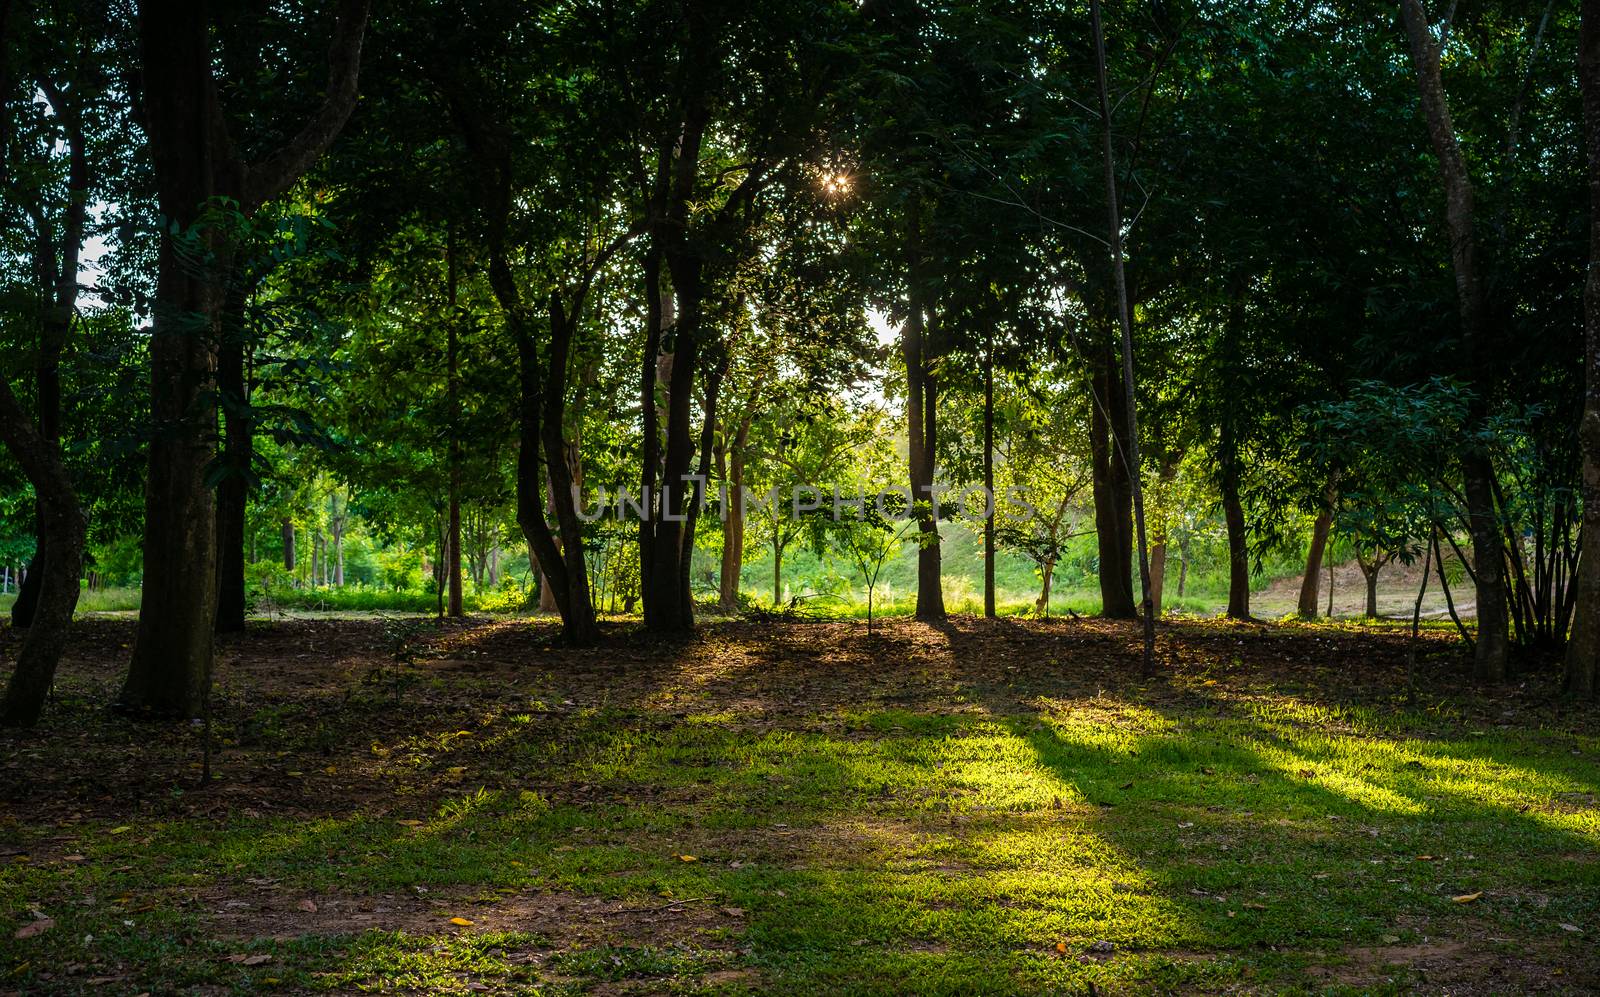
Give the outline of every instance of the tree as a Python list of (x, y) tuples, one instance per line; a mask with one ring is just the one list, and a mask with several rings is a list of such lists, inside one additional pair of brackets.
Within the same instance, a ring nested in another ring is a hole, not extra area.
[(1579, 44), (1579, 81), (1582, 100), (1588, 187), (1590, 201), (1589, 234), (1590, 255), (1584, 289), (1584, 408), (1579, 434), (1582, 450), (1582, 546), (1585, 553), (1579, 560), (1575, 618), (1565, 660), (1565, 686), (1573, 696), (1591, 697), (1600, 692), (1600, 1), (1583, 0)]
[(199, 716), (210, 690), (217, 568), (214, 499), (206, 477), (212, 459), (217, 333), (224, 306), (222, 293), (232, 254), (212, 213), (222, 204), (235, 204), (246, 216), (288, 188), (332, 142), (355, 105), (357, 74), (368, 9), (366, 0), (343, 0), (332, 32), (326, 99), (292, 139), (268, 156), (246, 162), (230, 137), (213, 66), (211, 25), (205, 8), (144, 2), (139, 10), (141, 100), (165, 225), (160, 239), (157, 308), (151, 345), (152, 413), (157, 429), (150, 443), (144, 543), (144, 581), (138, 632), (119, 705), (129, 711), (170, 716)]

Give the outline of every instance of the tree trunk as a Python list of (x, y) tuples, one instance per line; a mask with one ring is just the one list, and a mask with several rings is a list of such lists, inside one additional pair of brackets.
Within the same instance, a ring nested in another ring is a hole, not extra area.
[(83, 548), (87, 523), (60, 456), (60, 446), (37, 431), (6, 383), (0, 380), (0, 439), (26, 474), (46, 514), (40, 526), (47, 556), (29, 573), (39, 577), (39, 591), (33, 621), (22, 644), (17, 663), (0, 705), (0, 726), (30, 726), (38, 721), (66, 640), (79, 595)]
[(144, 714), (193, 717), (203, 714), (211, 682), (213, 633), (218, 594), (215, 501), (205, 479), (216, 429), (215, 374), (222, 282), (229, 270), (230, 249), (215, 232), (203, 236), (213, 258), (197, 273), (192, 249), (180, 251), (174, 232), (189, 232), (213, 196), (232, 196), (246, 215), (290, 186), (330, 144), (355, 106), (360, 50), (367, 17), (367, 0), (341, 2), (329, 54), (329, 80), (322, 105), (283, 147), (258, 164), (240, 160), (219, 123), (226, 119), (212, 75), (211, 27), (205, 6), (144, 1), (139, 6), (138, 24), (144, 121), (154, 170), (158, 208), (165, 221), (158, 250), (155, 321), (150, 341), (152, 438), (148, 450), (142, 598), (129, 672), (117, 703), (122, 709)]
[(345, 583), (344, 565), (343, 536), (345, 528), (345, 517), (341, 515), (334, 518), (332, 522), (332, 536), (334, 548), (333, 570), (334, 569), (333, 583), (335, 587), (342, 588)]
[(1238, 488), (1237, 472), (1234, 468), (1235, 459), (1225, 458), (1221, 484), (1222, 502), (1226, 525), (1229, 556), (1229, 593), (1227, 615), (1231, 619), (1250, 620), (1250, 572), (1245, 519)]
[(690, 574), (693, 558), (695, 534), (701, 509), (704, 503), (704, 491), (710, 475), (721, 381), (726, 372), (727, 366), (725, 361), (708, 369), (703, 388), (703, 402), (699, 465), (693, 493), (689, 500), (684, 527), (682, 559), (680, 570), (681, 598), (683, 602), (681, 611), (685, 618), (693, 621), (692, 584)]
[(991, 619), (996, 618), (995, 565), (996, 550), (995, 535), (995, 501), (993, 455), (994, 451), (993, 356), (993, 332), (991, 326), (986, 329), (984, 367), (983, 454), (983, 466), (986, 506), (984, 521), (984, 616)]
[(1319, 580), (1322, 560), (1332, 520), (1332, 506), (1325, 506), (1318, 514), (1315, 520), (1298, 602), (1297, 611), (1302, 619), (1315, 619), (1318, 615)]
[(744, 516), (744, 490), (745, 450), (751, 420), (747, 417), (741, 423), (728, 456), (728, 502), (724, 523), (724, 538), (719, 581), (719, 607), (722, 612), (731, 614), (737, 611), (744, 542), (745, 521)]
[(1364, 577), (1366, 596), (1365, 615), (1369, 620), (1378, 618), (1377, 593), (1377, 586), (1382, 562), (1369, 562), (1357, 559)]
[(445, 567), (448, 583), (448, 616), (458, 618), (464, 616), (461, 568), (461, 534), (460, 503), (462, 450), (460, 436), (459, 361), (459, 316), (457, 312), (457, 276), (453, 229), (447, 226), (446, 253), (446, 298), (447, 310), (446, 379), (448, 418), (448, 513), (449, 555)]
[(1177, 593), (1178, 598), (1182, 599), (1185, 594), (1187, 572), (1190, 561), (1190, 542), (1186, 539), (1180, 542), (1180, 571), (1178, 580)]
[(920, 620), (944, 620), (946, 616), (942, 595), (942, 571), (937, 520), (936, 497), (933, 493), (936, 434), (936, 397), (927, 369), (927, 341), (919, 264), (913, 249), (911, 306), (902, 333), (902, 346), (907, 375), (908, 464), (913, 509), (918, 521), (918, 583), (915, 617)]
[[(1465, 372), (1476, 394), (1468, 416), (1472, 429), (1485, 417), (1491, 365), (1499, 362), (1483, 339), (1488, 329), (1487, 296), (1477, 266), (1473, 186), (1455, 134), (1440, 75), (1439, 48), (1432, 35), (1421, 0), (1402, 0), (1401, 7), (1431, 145), (1438, 159), (1446, 198), (1446, 218), (1462, 333)], [(1493, 496), (1493, 469), (1490, 457), (1478, 445), (1470, 443), (1460, 459), (1473, 551), (1477, 590), (1478, 637), (1474, 651), (1474, 673), (1482, 681), (1500, 681), (1506, 676), (1509, 651), (1509, 619), (1506, 601), (1504, 555)]]
[(286, 518), (281, 521), (280, 533), (283, 550), (283, 564), (286, 571), (292, 574), (296, 566), (295, 531), (292, 520)]
[[(670, 377), (667, 388), (666, 446), (660, 485), (661, 502), (650, 555), (650, 582), (644, 608), (646, 629), (660, 633), (685, 632), (693, 629), (692, 605), (684, 588), (684, 528), (693, 485), (688, 476), (696, 448), (692, 431), (693, 383), (703, 315), (701, 262), (687, 246), (670, 244), (665, 253), (678, 303)], [(698, 157), (698, 139), (696, 135), (694, 156)]]
[(1143, 617), (1143, 670), (1147, 674), (1153, 669), (1155, 640), (1154, 617), (1142, 483), (1133, 346), (1132, 319), (1124, 269), (1121, 213), (1116, 184), (1116, 167), (1113, 147), (1111, 103), (1107, 76), (1106, 53), (1099, 0), (1091, 0), (1091, 13), (1096, 51), (1099, 102), (1102, 127), (1105, 188), (1108, 229), (1119, 318), (1125, 410), (1121, 427), (1125, 435), (1123, 457), (1131, 486), (1137, 557), (1140, 574)]
[(1164, 536), (1153, 542), (1150, 548), (1150, 565), (1151, 601), (1154, 613), (1158, 619), (1163, 613), (1164, 578), (1167, 556), (1168, 544)]
[(1055, 562), (1055, 558), (1047, 558), (1041, 565), (1040, 569), (1041, 581), (1041, 590), (1035, 604), (1035, 613), (1042, 618), (1048, 616), (1050, 598)]
[(1590, 203), (1590, 257), (1584, 289), (1585, 370), (1585, 403), (1579, 434), (1582, 456), (1582, 503), (1581, 550), (1577, 571), (1575, 612), (1565, 657), (1565, 688), (1570, 695), (1587, 698), (1600, 694), (1600, 0), (1582, 0), (1579, 42), (1579, 78), (1583, 104), (1586, 158)]
[(781, 593), (781, 571), (783, 548), (778, 531), (781, 527), (776, 523), (773, 541), (774, 566), (773, 571), (773, 606), (775, 610), (781, 607), (782, 602)]
[(1120, 456), (1122, 415), (1125, 394), (1108, 356), (1102, 354), (1091, 359), (1091, 398), (1090, 432), (1092, 488), (1099, 568), (1098, 575), (1103, 617), (1115, 619), (1132, 619), (1137, 615), (1132, 586), (1131, 559), (1132, 535), (1132, 495), (1126, 467)]
[(158, 252), (157, 306), (150, 346), (153, 434), (148, 447), (141, 603), (129, 672), (119, 697), (119, 707), (135, 712), (178, 717), (200, 716), (210, 686), (217, 585), (215, 498), (204, 477), (214, 453), (210, 441), (216, 425), (215, 387), (217, 326), (222, 303), (217, 285), (184, 259), (171, 230), (190, 231), (208, 199), (220, 192), (211, 161), (215, 141), (208, 128), (211, 57), (209, 27), (204, 7), (144, 2), (139, 17), (145, 115), (157, 180), (159, 211), (165, 219)]

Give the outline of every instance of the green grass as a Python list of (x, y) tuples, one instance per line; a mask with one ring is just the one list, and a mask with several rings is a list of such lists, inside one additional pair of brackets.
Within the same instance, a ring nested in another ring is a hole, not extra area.
[[(1339, 983), (1358, 950), (1462, 939), (1510, 952), (1571, 974), (1574, 987), (1600, 921), (1600, 739), (1540, 721), (1489, 723), (1443, 699), (1418, 712), (1253, 683), (1225, 656), (1206, 657), (1167, 686), (1066, 684), (1032, 644), (1014, 669), (940, 690), (888, 683), (789, 700), (811, 682), (860, 683), (811, 660), (755, 683), (738, 674), (740, 655), (761, 659), (773, 647), (748, 628), (701, 649), (724, 670), (667, 678), (685, 660), (664, 654), (655, 690), (580, 687), (549, 671), (523, 686), (494, 677), (425, 677), (395, 670), (314, 703), (226, 705), (222, 736), (255, 745), (228, 773), (240, 804), (290, 788), (290, 814), (182, 810), (177, 797), (127, 813), (36, 824), (17, 812), (0, 835), (28, 853), (0, 871), (0, 909), (14, 926), (47, 912), (57, 927), (31, 940), (0, 935), (0, 983), (32, 992), (74, 992), (90, 975), (125, 975), (124, 988), (170, 992), (206, 986), (243, 994), (278, 987), (578, 993), (618, 980), (641, 992), (903, 993), (1284, 991), (1401, 992), (1419, 979), (1404, 968)], [(221, 941), (207, 923), (230, 901), (417, 897), (440, 898), (400, 930), (327, 931), (288, 940)], [(495, 912), (540, 890), (634, 909), (681, 901), (714, 917), (685, 933), (676, 910), (601, 942), (571, 942), (505, 928)], [(402, 710), (408, 723), (365, 733), (362, 718)], [(343, 741), (309, 720), (355, 726)], [(226, 960), (246, 953), (272, 956), (258, 967)], [(333, 788), (361, 784), (344, 806)]]

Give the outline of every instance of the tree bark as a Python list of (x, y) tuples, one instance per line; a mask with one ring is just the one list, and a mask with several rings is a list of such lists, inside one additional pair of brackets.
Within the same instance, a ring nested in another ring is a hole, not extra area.
[(1096, 50), (1098, 90), (1102, 128), (1106, 205), (1110, 246), (1121, 336), (1121, 353), (1125, 408), (1123, 426), (1125, 438), (1122, 454), (1131, 488), (1141, 586), (1143, 625), (1143, 670), (1147, 675), (1153, 668), (1155, 643), (1154, 614), (1143, 495), (1137, 410), (1132, 321), (1124, 268), (1121, 213), (1116, 184), (1116, 166), (1113, 147), (1111, 105), (1107, 75), (1106, 52), (1099, 0), (1091, 0), (1091, 13)]
[(1115, 619), (1132, 619), (1138, 614), (1133, 595), (1131, 564), (1132, 530), (1132, 495), (1125, 464), (1120, 458), (1123, 392), (1108, 355), (1101, 354), (1091, 358), (1091, 392), (1090, 437), (1092, 488), (1099, 568), (1098, 577), (1103, 617)]
[(1321, 565), (1331, 525), (1332, 515), (1331, 506), (1323, 506), (1315, 519), (1297, 606), (1297, 611), (1302, 619), (1316, 619), (1319, 613), (1319, 586)]
[[(61, 432), (61, 398), (60, 357), (69, 338), (78, 300), (80, 263), (89, 196), (89, 165), (79, 102), (59, 89), (48, 77), (40, 85), (57, 119), (62, 123), (68, 160), (66, 204), (62, 219), (58, 253), (51, 251), (47, 231), (40, 232), (41, 277), (53, 286), (42, 288), (45, 305), (40, 324), (40, 335), (34, 360), (37, 422), (37, 429), (46, 444), (59, 447)], [(61, 514), (47, 507), (46, 499), (37, 498), (35, 513), (36, 551), (11, 609), (13, 625), (22, 629), (32, 625), (46, 573), (42, 568), (49, 562), (47, 520)], [(10, 84), (7, 71), (0, 73), (0, 85)]]
[(996, 552), (995, 523), (996, 503), (994, 485), (994, 408), (993, 387), (994, 362), (993, 332), (991, 326), (986, 329), (984, 367), (983, 450), (983, 468), (986, 503), (983, 538), (984, 544), (984, 616), (991, 619), (996, 618), (995, 563)]
[(280, 528), (280, 534), (283, 550), (283, 564), (286, 571), (292, 574), (296, 566), (295, 528), (291, 519), (286, 518), (281, 521)]
[(1586, 159), (1590, 204), (1590, 256), (1584, 290), (1584, 351), (1585, 401), (1579, 435), (1582, 457), (1582, 504), (1581, 549), (1577, 571), (1577, 592), (1571, 633), (1565, 653), (1564, 687), (1570, 695), (1587, 698), (1600, 694), (1600, 0), (1582, 0), (1579, 40), (1579, 80), (1583, 106)]
[(727, 497), (724, 525), (724, 540), (719, 579), (719, 609), (725, 613), (737, 612), (745, 532), (744, 503), (745, 453), (751, 421), (747, 415), (741, 422), (728, 454)]
[(918, 522), (918, 585), (915, 613), (916, 619), (937, 621), (947, 618), (942, 596), (942, 572), (937, 521), (936, 498), (933, 494), (936, 420), (929, 408), (936, 407), (937, 397), (930, 385), (927, 367), (927, 338), (918, 249), (914, 245), (910, 275), (911, 281), (910, 306), (902, 334), (902, 349), (907, 375), (907, 411), (909, 480), (914, 513)]
[(448, 615), (454, 619), (464, 616), (461, 563), (461, 522), (460, 513), (461, 461), (459, 375), (459, 338), (457, 304), (457, 275), (453, 231), (447, 229), (446, 267), (447, 329), (447, 402), (449, 414), (448, 469), (448, 515), (449, 555), (445, 564), (448, 583)]
[(174, 231), (190, 233), (214, 195), (233, 196), (246, 215), (290, 186), (330, 144), (354, 108), (361, 42), (367, 19), (367, 0), (343, 0), (330, 46), (328, 87), (321, 107), (279, 151), (254, 166), (239, 159), (228, 138), (218, 88), (213, 80), (210, 23), (205, 7), (144, 0), (138, 18), (143, 108), (163, 226), (157, 261), (157, 307), (150, 345), (153, 436), (149, 445), (141, 608), (129, 671), (117, 703), (123, 709), (141, 714), (194, 717), (203, 714), (211, 683), (213, 631), (218, 604), (215, 502), (205, 477), (214, 449), (217, 332), (230, 251), (215, 232), (201, 235), (216, 258), (209, 272), (200, 272), (180, 251)]
[[(1465, 355), (1463, 367), (1475, 391), (1468, 421), (1475, 424), (1484, 419), (1489, 385), (1488, 366), (1498, 360), (1491, 356), (1483, 337), (1488, 330), (1488, 303), (1476, 258), (1477, 242), (1474, 230), (1474, 189), (1454, 131), (1440, 73), (1439, 47), (1435, 42), (1420, 0), (1400, 0), (1429, 139), (1438, 160), (1446, 199), (1445, 211)], [(1500, 681), (1506, 677), (1510, 645), (1503, 548), (1493, 494), (1493, 467), (1489, 456), (1478, 445), (1470, 445), (1460, 459), (1473, 551), (1477, 591), (1478, 636), (1474, 651), (1474, 673), (1482, 681)]]
[(1229, 557), (1229, 592), (1227, 617), (1239, 620), (1250, 620), (1250, 577), (1246, 525), (1239, 490), (1235, 456), (1225, 456), (1221, 479), (1221, 495), (1226, 526)]
[(17, 664), (0, 705), (0, 726), (32, 726), (39, 718), (65, 643), (79, 595), (83, 548), (87, 522), (61, 458), (59, 445), (46, 439), (28, 418), (7, 384), (0, 380), (0, 439), (28, 477), (46, 512), (42, 525), (47, 556), (31, 573), (40, 575), (40, 588), (33, 621), (19, 653)]

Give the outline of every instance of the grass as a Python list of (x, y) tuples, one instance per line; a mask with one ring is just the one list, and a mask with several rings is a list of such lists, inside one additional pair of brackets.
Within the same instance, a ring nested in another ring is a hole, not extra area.
[[(602, 652), (551, 652), (515, 624), (477, 623), (420, 635), (415, 666), (392, 664), (374, 626), (282, 623), (237, 648), (218, 701), (219, 782), (196, 789), (194, 730), (151, 744), (150, 731), (99, 714), (113, 665), (69, 674), (45, 732), (0, 743), (26, 788), (0, 829), (8, 864), (0, 872), (0, 984), (31, 993), (98, 992), (87, 981), (110, 976), (127, 992), (397, 989), (434, 993), (721, 993), (1398, 992), (1454, 972), (1456, 992), (1595, 986), (1594, 933), (1600, 929), (1600, 744), (1591, 714), (1561, 713), (1539, 690), (1490, 702), (1452, 683), (1456, 652), (1446, 634), (1430, 635), (1426, 706), (1407, 710), (1392, 695), (1405, 642), (1386, 634), (1301, 626), (1274, 632), (1187, 623), (1169, 635), (1163, 674), (1143, 683), (1130, 670), (1134, 630), (1107, 624), (963, 624), (944, 632), (904, 622), (870, 642), (856, 624), (718, 627), (692, 645), (659, 645), (619, 636)], [(32, 939), (10, 934), (43, 915), (56, 924)], [(289, 653), (304, 642), (325, 652), (311, 663)], [(124, 630), (100, 633), (109, 656)]]

